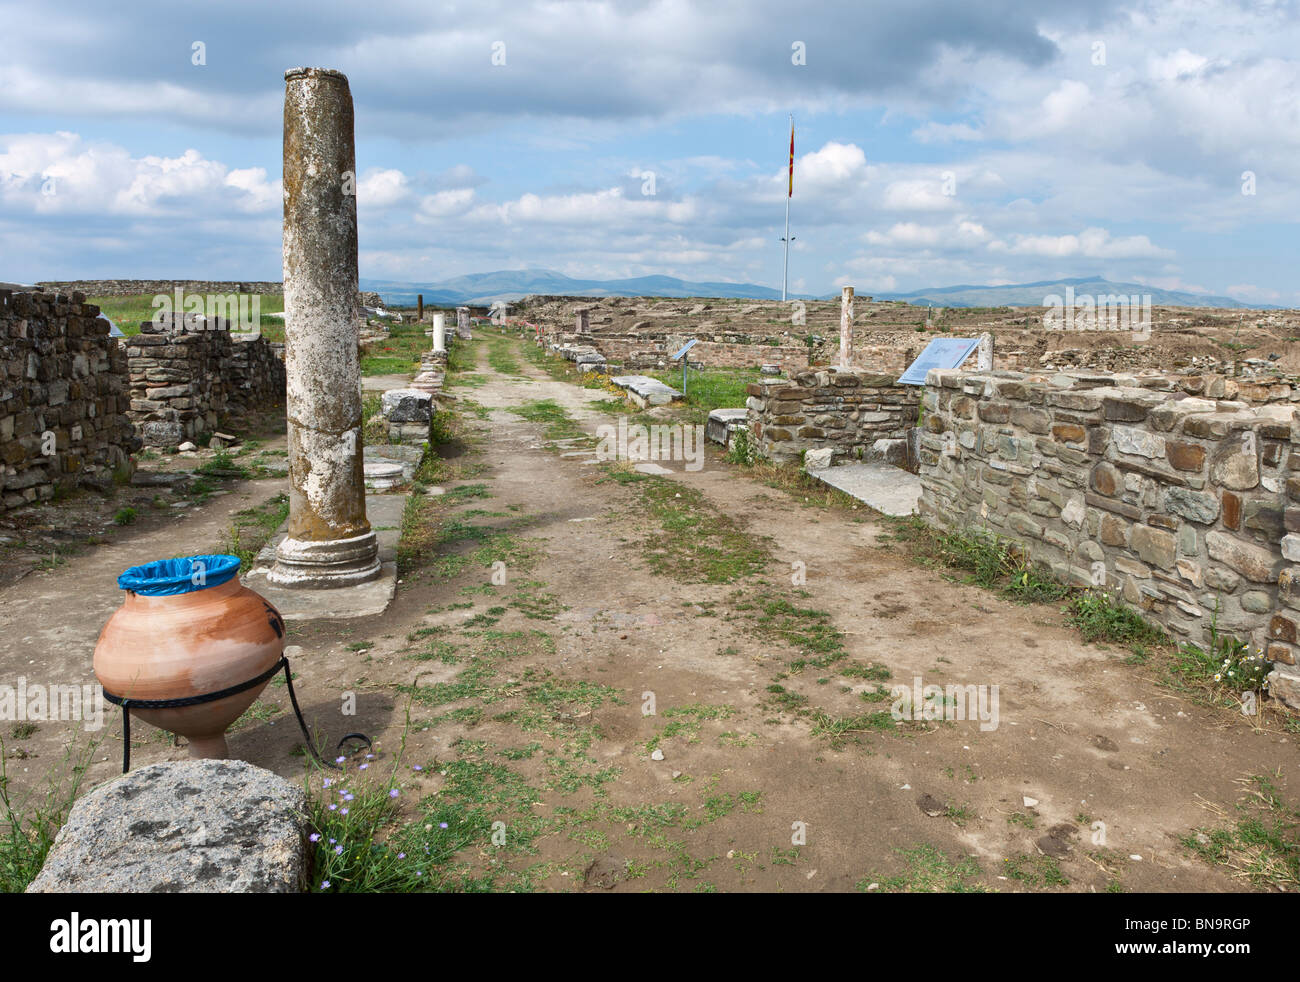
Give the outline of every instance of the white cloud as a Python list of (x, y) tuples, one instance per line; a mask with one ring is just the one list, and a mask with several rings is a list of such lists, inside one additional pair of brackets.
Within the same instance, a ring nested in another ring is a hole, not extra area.
[(1052, 235), (1012, 235), (1012, 241), (994, 240), (989, 243), (990, 251), (1019, 255), (1028, 255), (1058, 258), (1080, 257), (1097, 259), (1146, 258), (1171, 255), (1170, 251), (1156, 247), (1145, 234), (1113, 238), (1107, 229), (1092, 227), (1078, 234)]
[(133, 158), (125, 148), (107, 143), (84, 143), (77, 134), (62, 131), (52, 134), (13, 134), (0, 136), (0, 200), (8, 210), (41, 214), (103, 214), (142, 217), (195, 213), (209, 215), (219, 211), (262, 212), (278, 208), (280, 199), (279, 181), (270, 182), (263, 168), (234, 169), (205, 157), (193, 148), (176, 157), (150, 155)]
[(387, 208), (406, 199), (410, 192), (406, 175), (400, 170), (395, 169), (371, 168), (359, 177), (356, 188), (359, 207), (382, 209)]

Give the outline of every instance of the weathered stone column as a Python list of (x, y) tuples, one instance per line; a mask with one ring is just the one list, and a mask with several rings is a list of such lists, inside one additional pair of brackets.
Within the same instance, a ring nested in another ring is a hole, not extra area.
[(417, 323), (423, 322), (424, 310), (424, 303), (422, 294), (417, 295)]
[(468, 340), (472, 339), (469, 314), (470, 312), (468, 307), (457, 307), (457, 336), (462, 339)]
[(446, 352), (445, 337), (445, 314), (436, 312), (433, 316), (433, 328), (432, 335), (434, 352)]
[(851, 285), (842, 288), (842, 301), (840, 335), (840, 367), (847, 369), (851, 366), (853, 341), (852, 336), (852, 324), (854, 316), (854, 289)]
[(347, 77), (333, 69), (297, 68), (286, 71), (283, 156), (283, 263), (286, 322), (286, 401), (290, 486), (288, 534), (279, 545), (267, 580), (285, 587), (318, 588), (349, 586), (381, 576), (377, 539), (366, 518), (361, 429), (356, 198), (351, 189), (355, 167), (353, 107)]
[(575, 320), (575, 333), (582, 335), (590, 335), (589, 312), (586, 308), (576, 311)]

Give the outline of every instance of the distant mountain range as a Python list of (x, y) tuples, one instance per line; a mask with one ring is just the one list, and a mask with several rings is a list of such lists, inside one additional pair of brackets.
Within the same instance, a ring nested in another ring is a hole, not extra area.
[[(366, 279), (360, 281), (361, 290), (378, 292), (388, 303), (396, 305), (414, 305), (417, 294), (422, 294), (426, 304), (442, 306), (491, 304), (494, 300), (513, 301), (531, 294), (595, 297), (628, 297), (649, 296), (683, 298), (694, 297), (780, 300), (780, 291), (753, 284), (718, 282), (695, 282), (659, 275), (607, 280), (576, 279), (557, 272), (543, 269), (523, 269), (471, 274), (440, 282), (423, 284)], [(802, 295), (794, 299), (816, 299)]]
[[(524, 269), (471, 274), (440, 282), (423, 284), (362, 278), (361, 289), (379, 293), (389, 305), (413, 306), (421, 293), (426, 304), (436, 306), (487, 305), (497, 300), (514, 301), (531, 294), (589, 297), (621, 297), (724, 298), (780, 300), (780, 291), (752, 283), (696, 282), (660, 275), (608, 280), (577, 279), (546, 269)], [(1152, 305), (1254, 309), (1281, 309), (1274, 305), (1243, 303), (1232, 298), (1166, 290), (1134, 283), (1119, 283), (1096, 277), (1088, 277), (999, 286), (962, 285), (932, 288), (899, 294), (874, 294), (875, 300), (895, 300), (917, 305), (959, 308), (1010, 306), (1041, 307), (1047, 295), (1065, 296), (1067, 288), (1072, 288), (1076, 296), (1117, 294), (1150, 296)], [(839, 293), (821, 297), (791, 294), (791, 299), (836, 299)]]
[(880, 295), (875, 299), (904, 301), (911, 304), (959, 308), (1009, 306), (1041, 307), (1046, 296), (1056, 295), (1064, 299), (1067, 288), (1072, 288), (1076, 297), (1087, 294), (1094, 297), (1111, 294), (1149, 296), (1151, 305), (1254, 309), (1281, 309), (1274, 305), (1258, 305), (1246, 304), (1229, 297), (1165, 290), (1148, 285), (1115, 282), (1096, 277), (1041, 281), (1033, 283), (996, 286), (963, 285), (926, 289), (903, 294)]

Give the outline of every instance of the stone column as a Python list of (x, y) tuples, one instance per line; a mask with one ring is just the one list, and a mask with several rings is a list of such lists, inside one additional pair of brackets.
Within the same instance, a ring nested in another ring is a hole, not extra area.
[(422, 295), (417, 295), (417, 323), (422, 323), (424, 314), (424, 303)]
[(445, 316), (442, 312), (433, 314), (433, 328), (432, 335), (434, 352), (446, 352), (445, 337)]
[(469, 307), (457, 307), (457, 335), (459, 339), (472, 340), (469, 313)]
[(580, 335), (590, 335), (589, 312), (587, 309), (581, 309), (576, 312), (575, 319), (575, 332)]
[(851, 365), (853, 344), (852, 335), (852, 325), (854, 314), (854, 289), (851, 285), (842, 288), (842, 301), (840, 335), (840, 368), (848, 369)]
[(990, 371), (993, 367), (993, 337), (988, 331), (980, 335), (979, 342), (977, 346), (977, 358), (976, 369), (980, 371)]
[(286, 72), (283, 156), (283, 262), (286, 323), (286, 402), (290, 487), (290, 511), (287, 534), (279, 545), (267, 580), (284, 587), (333, 588), (365, 582), (381, 576), (376, 537), (366, 517), (361, 430), (356, 199), (350, 188), (355, 169), (353, 105), (347, 78), (336, 70), (297, 67)]

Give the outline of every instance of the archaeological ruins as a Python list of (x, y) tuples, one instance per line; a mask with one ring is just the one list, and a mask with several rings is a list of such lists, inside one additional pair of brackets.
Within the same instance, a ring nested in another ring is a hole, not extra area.
[[(99, 698), (91, 790), (69, 807), (15, 890), (329, 892), (354, 881), (371, 890), (550, 889), (674, 888), (704, 872), (772, 889), (801, 857), (808, 827), (850, 830), (795, 885), (876, 892), (894, 855), (878, 852), (850, 877), (844, 857), (880, 847), (883, 822), (916, 839), (907, 861), (937, 864), (951, 886), (1059, 888), (1078, 887), (1232, 890), (1231, 874), (1201, 866), (1210, 841), (1184, 785), (1202, 766), (1181, 745), (1272, 766), (1293, 749), (1300, 685), (1300, 314), (1147, 307), (1140, 325), (1092, 313), (1076, 331), (1038, 308), (928, 309), (857, 293), (797, 301), (533, 295), (490, 304), (392, 304), (359, 289), (357, 197), (339, 177), (357, 171), (352, 92), (342, 72), (300, 67), (284, 73), (282, 282), (87, 279), (0, 290), (0, 624), (0, 711), (11, 674), (59, 673)], [(86, 715), (49, 713), (2, 717), (13, 761), (52, 760)], [(1182, 683), (1174, 658), (1220, 656), (1228, 679), (1208, 698)], [(284, 308), (244, 323), (185, 299), (271, 297)], [(100, 308), (145, 309), (151, 296), (177, 299), (115, 333)], [(1134, 631), (1080, 637), (1079, 602)], [(232, 710), (206, 731), (181, 727), (203, 708)], [(663, 454), (629, 453), (634, 428)], [(135, 654), (140, 662), (112, 677), (105, 660)], [(1029, 604), (1031, 576), (1051, 601)]]

